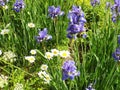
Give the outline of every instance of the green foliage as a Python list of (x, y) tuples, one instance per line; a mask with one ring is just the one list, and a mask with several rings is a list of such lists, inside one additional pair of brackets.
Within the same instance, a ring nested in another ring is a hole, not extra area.
[[(0, 5), (0, 32), (3, 29), (10, 29), (9, 34), (5, 35), (0, 35), (0, 49), (3, 53), (0, 57), (0, 70), (1, 74), (8, 76), (8, 84), (2, 90), (14, 90), (16, 83), (22, 83), (25, 90), (85, 90), (91, 82), (96, 90), (120, 90), (120, 74), (119, 76), (120, 71), (119, 62), (115, 62), (112, 56), (112, 54), (117, 46), (117, 36), (119, 33), (119, 23), (112, 23), (111, 19), (110, 10), (105, 9), (105, 1), (101, 1), (101, 4), (94, 7), (91, 6), (89, 0), (61, 0), (25, 0), (25, 8), (18, 13), (12, 10), (14, 1), (7, 2), (9, 8), (6, 10)], [(71, 49), (69, 44), (71, 44), (70, 40), (66, 36), (66, 32), (69, 22), (67, 18), (67, 14), (72, 7), (72, 5), (80, 5), (85, 13), (85, 17), (87, 21), (85, 25), (87, 32), (88, 37), (85, 39), (79, 38), (73, 42), (73, 46)], [(62, 65), (65, 60), (59, 56), (54, 57), (50, 60), (45, 59), (45, 52), (49, 52), (52, 48), (56, 48), (59, 50), (71, 50), (71, 57), (67, 59), (74, 59), (77, 67), (80, 72), (80, 77), (75, 77), (74, 81), (69, 79), (64, 81), (62, 79)], [(61, 7), (61, 10), (65, 12), (65, 16), (57, 17), (56, 20), (56, 24), (52, 19), (48, 17), (48, 7), (53, 5)], [(34, 36), (37, 36), (39, 31), (38, 29), (42, 29), (47, 28), (49, 34), (53, 36), (52, 40), (47, 42), (37, 43)], [(47, 64), (48, 68), (47, 72), (50, 74), (51, 80), (49, 84), (44, 84), (42, 79), (38, 75), (38, 73), (41, 69), (41, 64)], [(4, 53), (9, 50), (13, 51), (16, 55), (16, 61), (11, 63), (12, 62), (6, 61), (3, 57)], [(31, 63), (25, 60), (25, 56), (30, 56), (30, 50), (37, 49), (37, 54), (33, 56), (35, 56), (35, 62)], [(31, 22), (35, 23), (35, 28), (29, 28), (27, 24)], [(58, 33), (58, 37), (56, 37), (56, 33)]]

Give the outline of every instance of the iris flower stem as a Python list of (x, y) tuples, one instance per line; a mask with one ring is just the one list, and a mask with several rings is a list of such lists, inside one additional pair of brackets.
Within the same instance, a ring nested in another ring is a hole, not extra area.
[(56, 46), (58, 46), (58, 32), (56, 28), (57, 19), (56, 17), (53, 21), (54, 27), (56, 38)]
[(70, 86), (69, 90), (72, 90), (72, 81), (70, 81)]
[(72, 55), (73, 55), (73, 51), (74, 43), (74, 39), (70, 39), (69, 44), (69, 50), (71, 54)]
[(64, 86), (66, 89), (67, 90), (68, 90), (68, 88), (64, 80), (63, 82)]
[(46, 52), (45, 43), (44, 45), (45, 42), (43, 40), (42, 45), (44, 53)]

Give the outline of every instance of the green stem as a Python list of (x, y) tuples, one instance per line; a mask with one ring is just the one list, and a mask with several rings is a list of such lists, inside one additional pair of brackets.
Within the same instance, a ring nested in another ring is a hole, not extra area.
[(43, 40), (42, 45), (42, 47), (44, 51), (45, 54), (46, 50), (45, 45)]
[(72, 90), (73, 85), (73, 81), (71, 79), (70, 83), (70, 87), (69, 90)]
[(56, 38), (56, 46), (58, 46), (58, 30), (56, 28), (57, 19), (56, 17), (53, 21), (54, 25), (54, 27)]
[(3, 63), (10, 65), (8, 66), (13, 67), (20, 70), (25, 73), (33, 77), (35, 77), (35, 76), (29, 73), (18, 67), (12, 64), (7, 62), (4, 60), (0, 59), (0, 61), (5, 62)]

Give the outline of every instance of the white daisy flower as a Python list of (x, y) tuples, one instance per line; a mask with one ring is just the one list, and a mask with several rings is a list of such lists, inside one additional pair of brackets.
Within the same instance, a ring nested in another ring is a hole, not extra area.
[(53, 55), (54, 54), (50, 52), (46, 52), (45, 54), (45, 58), (50, 60), (51, 58), (52, 60)]
[(48, 66), (44, 64), (41, 65), (41, 70), (43, 70), (47, 71)]
[(1, 31), (1, 35), (3, 35), (8, 34), (10, 30), (8, 29), (4, 29)]
[(4, 4), (3, 9), (7, 10), (9, 8), (7, 7), (9, 6), (5, 5)]
[(51, 49), (51, 53), (52, 52), (54, 56), (58, 56), (59, 54), (59, 50), (55, 49)]
[(64, 51), (60, 51), (60, 55), (63, 59), (64, 58), (70, 57), (70, 52), (68, 51), (62, 50)]
[(18, 82), (15, 86), (14, 90), (25, 90), (23, 88), (23, 84), (19, 83)]
[(50, 83), (51, 79), (49, 75), (50, 74), (46, 74), (44, 78), (44, 79), (45, 82), (43, 82), (47, 84)]
[(11, 62), (16, 61), (16, 54), (15, 53), (11, 51), (6, 51), (8, 52), (4, 52), (3, 57), (4, 60)]
[(36, 49), (32, 50), (29, 52), (33, 55), (34, 55), (36, 54), (36, 50), (34, 50)]
[(41, 79), (45, 77), (47, 73), (44, 71), (40, 71), (39, 70), (38, 75)]
[(4, 85), (8, 85), (8, 77), (1, 74), (0, 77), (0, 87), (2, 88), (6, 86)]
[(25, 59), (29, 61), (31, 63), (33, 63), (35, 61), (35, 57), (33, 56), (25, 56)]
[(35, 24), (33, 23), (28, 23), (28, 27), (30, 28), (34, 28), (35, 26)]

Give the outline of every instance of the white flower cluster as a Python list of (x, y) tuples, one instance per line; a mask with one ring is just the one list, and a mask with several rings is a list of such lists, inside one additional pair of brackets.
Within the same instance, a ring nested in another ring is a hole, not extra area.
[(6, 51), (8, 52), (4, 52), (3, 55), (3, 59), (10, 62), (16, 61), (16, 54), (15, 53), (11, 51)]
[(0, 88), (2, 88), (6, 86), (7, 84), (8, 86), (8, 77), (1, 74), (0, 77)]
[(7, 34), (11, 31), (8, 29), (4, 29), (2, 30), (1, 30), (0, 34), (3, 35)]
[(5, 5), (1, 7), (3, 7), (3, 9), (7, 10), (9, 8), (7, 7), (9, 6)]
[(70, 52), (66, 50), (58, 51), (60, 50), (55, 49), (51, 49), (51, 52), (46, 52), (45, 54), (45, 58), (49, 60), (53, 58), (53, 56), (58, 56), (58, 55), (63, 58), (67, 58), (70, 57)]
[(23, 84), (19, 83), (16, 83), (14, 90), (25, 90), (23, 88)]
[[(0, 34), (2, 35), (9, 34), (10, 30), (6, 28), (8, 28), (11, 24), (12, 23), (9, 23), (4, 27), (5, 28), (1, 30)], [(7, 9), (7, 6), (5, 5), (6, 6), (2, 6)]]
[(31, 56), (25, 56), (25, 59), (29, 61), (31, 63), (35, 62), (35, 56), (32, 56), (35, 55), (36, 55), (36, 51), (37, 50), (33, 49), (29, 52), (32, 54)]
[(29, 29), (30, 28), (34, 28), (35, 26), (35, 24), (31, 22), (29, 23), (28, 24)]
[(38, 72), (38, 76), (43, 80), (44, 80), (45, 85), (46, 84), (50, 83), (51, 79), (49, 73), (48, 75), (47, 70), (48, 66), (44, 64), (41, 66), (41, 71)]

